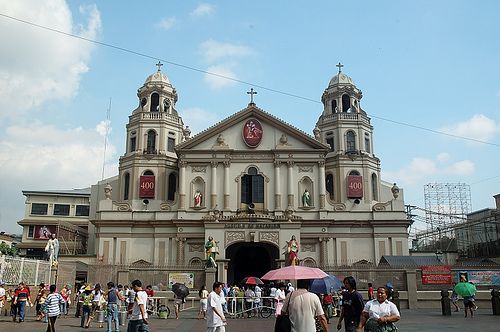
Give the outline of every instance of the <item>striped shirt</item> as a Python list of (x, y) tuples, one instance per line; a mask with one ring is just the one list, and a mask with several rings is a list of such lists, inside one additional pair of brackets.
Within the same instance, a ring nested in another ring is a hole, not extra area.
[(60, 294), (55, 292), (50, 294), (49, 294), (45, 301), (45, 303), (47, 311), (47, 315), (50, 317), (56, 316), (60, 315), (60, 303), (64, 303), (64, 301)]

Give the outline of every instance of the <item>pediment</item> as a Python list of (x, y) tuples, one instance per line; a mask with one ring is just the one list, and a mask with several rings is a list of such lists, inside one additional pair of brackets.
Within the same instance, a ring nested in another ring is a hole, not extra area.
[[(188, 150), (208, 151), (225, 150), (269, 151), (274, 150), (292, 150), (296, 151), (317, 150), (324, 152), (328, 152), (328, 146), (319, 142), (309, 135), (293, 126), (253, 105), (249, 105), (248, 107), (236, 113), (177, 146), (176, 150), (180, 152)], [(247, 129), (251, 126), (255, 130), (255, 134), (252, 130)], [(260, 142), (258, 135), (261, 135)]]

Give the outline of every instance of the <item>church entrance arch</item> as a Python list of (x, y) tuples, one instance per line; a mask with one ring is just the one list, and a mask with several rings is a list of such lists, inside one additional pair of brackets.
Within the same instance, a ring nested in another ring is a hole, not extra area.
[(226, 250), (226, 258), (229, 259), (227, 274), (228, 282), (232, 284), (241, 282), (243, 278), (250, 276), (260, 277), (270, 270), (277, 268), (276, 262), (279, 258), (279, 251), (277, 246), (269, 243), (253, 242), (240, 242), (229, 245)]

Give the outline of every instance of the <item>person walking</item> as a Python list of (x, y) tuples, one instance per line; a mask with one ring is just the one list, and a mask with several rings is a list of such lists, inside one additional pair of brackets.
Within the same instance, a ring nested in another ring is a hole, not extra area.
[(360, 321), (355, 331), (358, 332), (362, 332), (364, 326), (366, 331), (373, 332), (385, 331), (383, 332), (394, 332), (398, 330), (393, 323), (400, 320), (400, 314), (395, 304), (388, 300), (389, 290), (385, 287), (378, 287), (376, 295), (376, 299), (367, 302), (363, 309)]
[(149, 332), (148, 319), (147, 321), (148, 315), (146, 309), (146, 305), (148, 300), (148, 296), (146, 292), (142, 288), (142, 282), (139, 280), (134, 280), (131, 284), (132, 288), (135, 293), (132, 311), (128, 325), (127, 332)]
[[(24, 282), (20, 282), (18, 289), (15, 292), (15, 298), (13, 303), (16, 305), (18, 311), (19, 319), (19, 323), (24, 322), (25, 316), (25, 311), (26, 303), (27, 303), (31, 306), (30, 292), (29, 288), (27, 288)], [(14, 319), (15, 321), (15, 317), (14, 315)]]
[(198, 319), (206, 319), (207, 307), (208, 301), (207, 301), (209, 293), (208, 292), (205, 285), (203, 285), (199, 291), (200, 303), (200, 307), (198, 317)]
[(55, 326), (57, 317), (61, 314), (60, 307), (65, 303), (64, 300), (60, 294), (56, 292), (56, 285), (52, 284), (54, 285), (50, 285), (49, 294), (45, 300), (46, 314), (48, 318), (47, 322), (48, 324), (46, 332), (55, 332)]
[(356, 280), (351, 276), (347, 276), (343, 281), (345, 287), (347, 291), (342, 294), (342, 304), (340, 316), (337, 326), (337, 329), (340, 330), (342, 321), (344, 320), (345, 332), (354, 332), (360, 321), (360, 317), (363, 310), (364, 305), (362, 296), (356, 289)]
[(329, 328), (324, 313), (319, 297), (315, 294), (308, 291), (310, 280), (301, 279), (303, 280), (297, 280), (297, 289), (287, 295), (282, 308), (282, 313), (288, 313), (291, 324), (291, 332), (316, 331), (316, 318), (319, 322), (323, 332), (328, 332)]
[(2, 281), (0, 281), (0, 315), (3, 314), (4, 304), (5, 306), (6, 292), (4, 287), (5, 283)]
[(213, 287), (213, 291), (209, 295), (207, 301), (208, 302), (207, 309), (207, 327), (206, 332), (225, 332), (226, 318), (225, 318), (222, 306), (222, 300), (220, 294), (222, 291), (223, 284), (220, 282), (214, 282)]
[(123, 301), (124, 297), (120, 293), (115, 287), (114, 283), (110, 281), (107, 284), (108, 289), (107, 294), (107, 314), (106, 318), (107, 324), (107, 332), (112, 332), (112, 326), (113, 320), (115, 323), (115, 330), (113, 331), (119, 332), (120, 330), (119, 318), (118, 305), (118, 300)]

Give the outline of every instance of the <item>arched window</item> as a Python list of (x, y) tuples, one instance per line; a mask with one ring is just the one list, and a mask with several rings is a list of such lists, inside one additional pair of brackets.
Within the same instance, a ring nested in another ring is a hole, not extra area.
[(170, 152), (174, 152), (175, 144), (175, 133), (171, 132), (168, 133), (167, 144), (167, 151)]
[(329, 195), (329, 199), (333, 201), (334, 199), (334, 182), (333, 175), (331, 174), (327, 174), (326, 178), (326, 182), (325, 187), (326, 185), (326, 191), (327, 191)]
[(333, 99), (335, 100), (332, 100), (332, 102), (331, 109), (332, 113), (336, 113), (338, 111), (337, 108), (337, 100)]
[(356, 170), (353, 170), (349, 172), (349, 175), (358, 176), (361, 174)]
[(342, 112), (348, 112), (349, 108), (350, 108), (350, 99), (349, 95), (345, 94), (343, 95), (342, 96)]
[(159, 101), (159, 97), (158, 93), (154, 93), (151, 95), (150, 112), (159, 112), (160, 110)]
[(155, 174), (151, 171), (149, 170), (146, 171), (142, 174), (144, 175), (148, 176), (146, 175), (152, 176)]
[(264, 203), (264, 176), (260, 175), (255, 167), (250, 167), (247, 174), (243, 175), (241, 183), (241, 203), (249, 204), (252, 203)]
[(168, 178), (168, 189), (167, 200), (172, 201), (176, 200), (175, 199), (175, 195), (177, 187), (177, 176), (175, 173), (171, 173)]
[(346, 134), (346, 152), (352, 152), (356, 151), (355, 133), (352, 131), (348, 131)]
[(372, 185), (372, 197), (374, 201), (378, 201), (378, 188), (377, 177), (375, 173), (373, 173), (371, 177)]
[(371, 152), (370, 145), (371, 147), (370, 141), (370, 137), (368, 133), (365, 133), (365, 150), (368, 154), (369, 153)]
[(155, 140), (156, 142), (156, 132), (153, 130), (149, 130), (147, 134), (147, 146), (146, 153), (151, 154), (156, 153)]
[(123, 186), (123, 198), (124, 200), (128, 200), (129, 198), (130, 178), (130, 174), (129, 173), (125, 173), (124, 177)]

